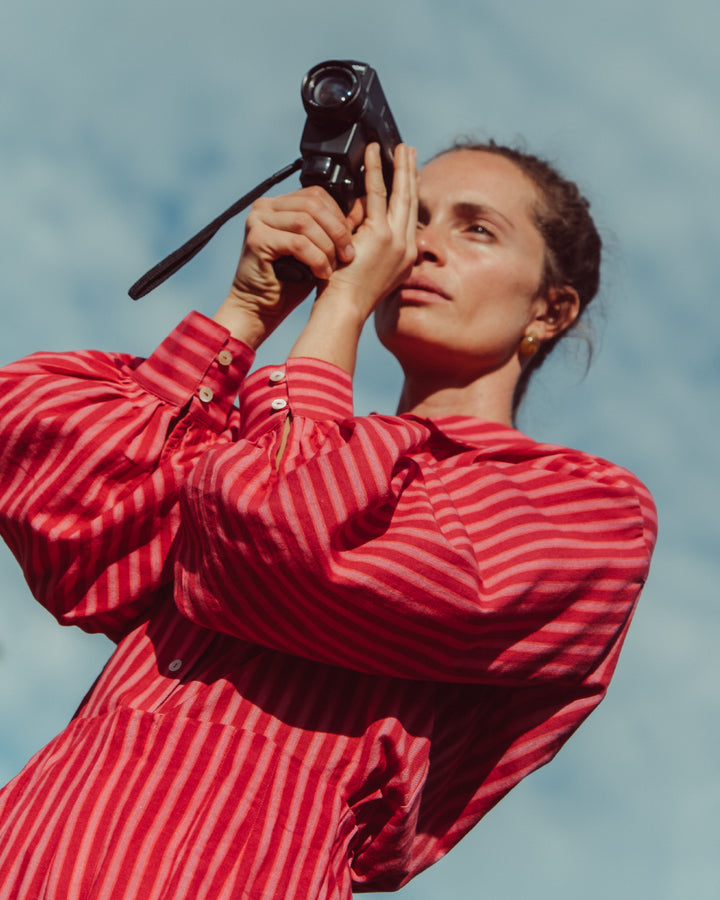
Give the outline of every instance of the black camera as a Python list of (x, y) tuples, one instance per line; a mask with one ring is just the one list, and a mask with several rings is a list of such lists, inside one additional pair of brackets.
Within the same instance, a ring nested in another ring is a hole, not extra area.
[[(365, 195), (364, 153), (368, 143), (377, 142), (380, 147), (384, 179), (389, 194), (392, 187), (394, 151), (401, 138), (375, 70), (362, 62), (331, 60), (315, 65), (305, 76), (302, 83), (301, 94), (307, 117), (300, 144), (302, 163), (300, 181), (303, 187), (318, 185), (327, 190), (347, 215), (357, 197)], [(306, 282), (314, 280), (310, 270), (292, 257), (282, 257), (273, 264), (278, 279), (287, 282)]]
[(392, 184), (394, 151), (401, 138), (375, 70), (366, 64), (354, 61), (338, 61), (332, 60), (314, 66), (303, 79), (301, 95), (308, 118), (299, 144), (303, 160), (300, 179), (303, 186), (320, 185), (330, 193), (344, 212), (348, 213), (355, 199), (365, 194), (364, 173), (364, 151), (368, 143), (379, 142), (385, 180), (389, 194)]

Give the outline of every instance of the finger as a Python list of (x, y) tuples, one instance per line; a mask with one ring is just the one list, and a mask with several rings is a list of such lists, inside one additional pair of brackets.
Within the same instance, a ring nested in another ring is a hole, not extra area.
[(318, 238), (318, 234), (313, 235), (275, 228), (262, 222), (254, 228), (252, 239), (247, 245), (250, 252), (267, 265), (282, 257), (291, 256), (308, 266), (315, 277), (321, 280), (327, 280), (337, 266), (332, 242), (327, 243), (327, 237), (321, 230), (318, 244), (312, 237)]
[[(335, 244), (325, 227), (304, 211), (291, 211), (285, 210), (277, 212), (260, 222), (252, 222), (250, 226), (251, 230), (251, 244), (255, 238), (256, 234), (275, 234), (278, 240), (282, 240), (283, 234), (302, 236), (307, 238), (325, 252), (331, 260), (335, 255)], [(265, 248), (272, 250), (269, 245), (264, 244)]]
[(246, 224), (246, 243), (257, 252), (261, 252), (266, 258), (275, 259), (279, 254), (279, 248), (286, 252), (288, 240), (283, 237), (283, 232), (305, 237), (323, 251), (332, 267), (336, 265), (339, 253), (347, 257), (346, 248), (351, 239), (350, 227), (334, 200), (321, 189), (313, 187), (303, 196), (303, 192), (272, 199), (264, 198), (253, 205)]
[(395, 154), (395, 171), (392, 192), (388, 209), (388, 220), (403, 249), (403, 265), (412, 265), (417, 255), (416, 235), (417, 229), (417, 155), (415, 149), (405, 146), (400, 152)]
[(346, 218), (351, 231), (354, 232), (362, 223), (366, 215), (366, 204), (364, 198), (358, 198), (354, 201), (353, 205)]
[(367, 218), (372, 218), (385, 215), (387, 211), (387, 192), (382, 171), (380, 148), (378, 143), (371, 143), (366, 147), (365, 156), (365, 181), (367, 204)]
[(293, 218), (286, 220), (282, 217), (276, 217), (271, 224), (260, 222), (253, 225), (246, 242), (246, 253), (257, 258), (261, 265), (266, 266), (284, 256), (292, 256), (309, 266), (317, 278), (326, 279), (337, 266), (334, 246), (323, 230), (313, 223), (306, 229), (296, 227), (297, 221)]
[(328, 215), (332, 218), (342, 221), (344, 217), (341, 209), (328, 191), (318, 185), (313, 185), (289, 193), (270, 198), (262, 197), (254, 203), (252, 207), (266, 207), (272, 209), (308, 209), (321, 216)]
[(394, 166), (393, 187), (388, 208), (388, 215), (403, 233), (406, 228), (413, 196), (412, 191), (414, 179), (414, 150), (404, 145), (397, 145), (394, 156)]
[(409, 157), (409, 212), (406, 229), (406, 238), (409, 246), (415, 248), (417, 236), (418, 208), (418, 181), (417, 158), (417, 150), (411, 147)]
[(298, 192), (303, 202), (308, 202), (312, 214), (333, 242), (335, 257), (344, 262), (349, 262), (354, 256), (354, 249), (352, 243), (352, 233), (354, 229), (335, 200), (327, 190), (318, 186), (311, 186)]

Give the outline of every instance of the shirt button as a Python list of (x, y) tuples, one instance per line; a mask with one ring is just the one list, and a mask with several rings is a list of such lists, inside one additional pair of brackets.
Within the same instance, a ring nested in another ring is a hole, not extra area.
[(271, 403), (271, 408), (276, 411), (278, 411), (286, 408), (288, 404), (287, 400), (282, 398), (275, 398)]
[(273, 383), (277, 383), (282, 382), (285, 378), (285, 372), (281, 370), (277, 370), (272, 372), (269, 376), (269, 380)]
[(168, 666), (169, 671), (174, 673), (178, 671), (182, 668), (183, 662), (181, 659), (174, 659)]
[(233, 359), (232, 354), (227, 350), (223, 350), (219, 352), (217, 359), (219, 363), (224, 366), (228, 366), (232, 363)]
[(212, 401), (214, 395), (212, 389), (208, 387), (204, 386), (199, 389), (198, 393), (200, 398), (204, 403), (208, 403)]

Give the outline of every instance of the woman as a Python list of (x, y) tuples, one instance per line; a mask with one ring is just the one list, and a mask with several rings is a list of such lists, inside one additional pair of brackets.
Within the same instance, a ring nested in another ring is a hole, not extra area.
[[(2, 529), (38, 598), (63, 622), (110, 635), (119, 647), (70, 724), (0, 795), (0, 893), (19, 898), (343, 898), (355, 891), (394, 890), (445, 854), (509, 789), (551, 757), (604, 696), (646, 572), (655, 537), (655, 511), (646, 489), (627, 471), (578, 451), (534, 442), (510, 426), (527, 374), (577, 318), (596, 290), (600, 242), (578, 191), (536, 159), (492, 146), (449, 150), (416, 174), (414, 152), (398, 147), (393, 191), (388, 205), (376, 146), (366, 154), (367, 198), (345, 217), (323, 191), (311, 188), (254, 205), (232, 291), (214, 318), (190, 315), (147, 361), (96, 353), (37, 355), (8, 368), (3, 375)], [(380, 340), (399, 359), (405, 378), (397, 416), (352, 417), (352, 375), (359, 334), (373, 311)], [(247, 376), (254, 350), (304, 296), (301, 287), (278, 283), (271, 263), (289, 253), (307, 264), (321, 284), (310, 317), (285, 363)]]

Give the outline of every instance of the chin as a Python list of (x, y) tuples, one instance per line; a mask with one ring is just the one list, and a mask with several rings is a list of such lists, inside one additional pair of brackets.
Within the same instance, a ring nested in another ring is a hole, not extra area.
[(379, 340), (383, 346), (396, 360), (405, 373), (414, 372), (446, 372), (453, 369), (453, 351), (424, 334), (397, 330), (392, 332), (378, 333)]
[(385, 346), (390, 342), (411, 340), (432, 343), (437, 340), (437, 320), (434, 324), (428, 315), (429, 307), (424, 305), (402, 304), (392, 303), (392, 294), (375, 313), (375, 326), (377, 335)]

